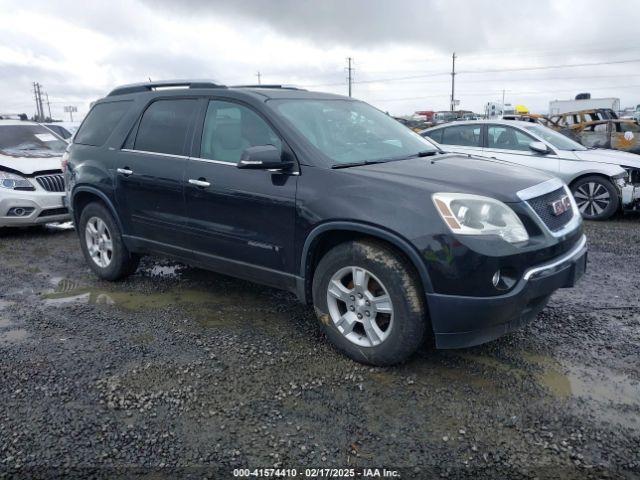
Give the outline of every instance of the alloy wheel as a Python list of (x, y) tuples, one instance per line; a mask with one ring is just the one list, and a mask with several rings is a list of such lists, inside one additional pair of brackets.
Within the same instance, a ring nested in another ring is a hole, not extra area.
[(374, 347), (379, 345), (389, 337), (393, 326), (393, 304), (386, 288), (379, 279), (363, 267), (349, 266), (339, 270), (330, 279), (327, 290), (327, 302), (330, 316), (334, 324), (340, 333), (351, 342), (357, 345), (367, 347)]
[(607, 208), (611, 202), (611, 198), (609, 192), (605, 186), (599, 183), (592, 181), (579, 186), (574, 192), (574, 197), (581, 214), (593, 217), (602, 214)]
[(113, 243), (111, 234), (105, 222), (98, 217), (91, 217), (86, 224), (85, 233), (85, 238), (87, 249), (91, 258), (99, 267), (104, 268), (108, 267), (112, 260), (113, 256)]

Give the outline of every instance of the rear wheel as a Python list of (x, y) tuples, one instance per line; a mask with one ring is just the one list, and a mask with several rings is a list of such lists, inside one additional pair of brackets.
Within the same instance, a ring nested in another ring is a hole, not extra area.
[(107, 280), (117, 280), (134, 273), (139, 263), (139, 256), (129, 252), (122, 240), (121, 233), (116, 221), (108, 210), (100, 203), (95, 202), (87, 205), (81, 212), (78, 230), (82, 250), (89, 267), (100, 277)]
[(578, 180), (572, 186), (572, 192), (579, 210), (584, 218), (588, 220), (604, 220), (609, 218), (617, 212), (620, 202), (617, 189), (609, 179), (599, 176), (589, 176)]
[(356, 241), (337, 245), (322, 258), (315, 271), (313, 282), (313, 297), (315, 309), (322, 328), (331, 342), (342, 352), (353, 359), (365, 363), (381, 366), (399, 363), (411, 356), (424, 341), (426, 326), (426, 316), (423, 297), (417, 275), (407, 260), (383, 243), (372, 241)]

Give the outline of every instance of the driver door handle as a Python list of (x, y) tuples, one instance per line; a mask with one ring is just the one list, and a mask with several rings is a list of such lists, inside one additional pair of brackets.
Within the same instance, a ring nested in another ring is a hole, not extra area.
[(128, 176), (133, 174), (133, 171), (130, 169), (126, 167), (124, 168), (117, 168), (117, 173), (122, 174), (126, 176)]
[(201, 188), (205, 188), (211, 186), (210, 182), (208, 182), (202, 179), (190, 179), (189, 178), (188, 183), (196, 186)]

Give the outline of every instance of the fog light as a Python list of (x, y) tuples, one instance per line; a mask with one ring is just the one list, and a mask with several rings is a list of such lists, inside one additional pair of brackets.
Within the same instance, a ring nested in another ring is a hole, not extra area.
[(497, 288), (500, 282), (501, 278), (501, 274), (500, 270), (497, 270), (494, 274), (492, 278), (492, 282), (493, 286)]
[(34, 208), (30, 207), (13, 207), (7, 212), (7, 216), (18, 217), (20, 217), (27, 216), (33, 212)]
[(503, 267), (497, 270), (492, 277), (492, 284), (497, 290), (504, 291), (510, 290), (517, 282), (517, 272), (514, 268), (510, 267)]

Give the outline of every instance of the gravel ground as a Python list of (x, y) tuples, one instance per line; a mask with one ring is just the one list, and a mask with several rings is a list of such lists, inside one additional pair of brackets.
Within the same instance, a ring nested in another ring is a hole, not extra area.
[(393, 368), (369, 368), (349, 360), (334, 352), (319, 332), (313, 314), (289, 294), (155, 258), (146, 258), (135, 277), (113, 284), (97, 280), (85, 266), (74, 231), (53, 229), (0, 231), (0, 477), (69, 477), (232, 478), (233, 468), (278, 467), (376, 467), (399, 468), (403, 478), (640, 478), (640, 320), (639, 277), (640, 218), (626, 218), (586, 226), (590, 247), (588, 272), (576, 289), (558, 291), (534, 324), (482, 347), (453, 351), (436, 351), (427, 344), (409, 364)]

